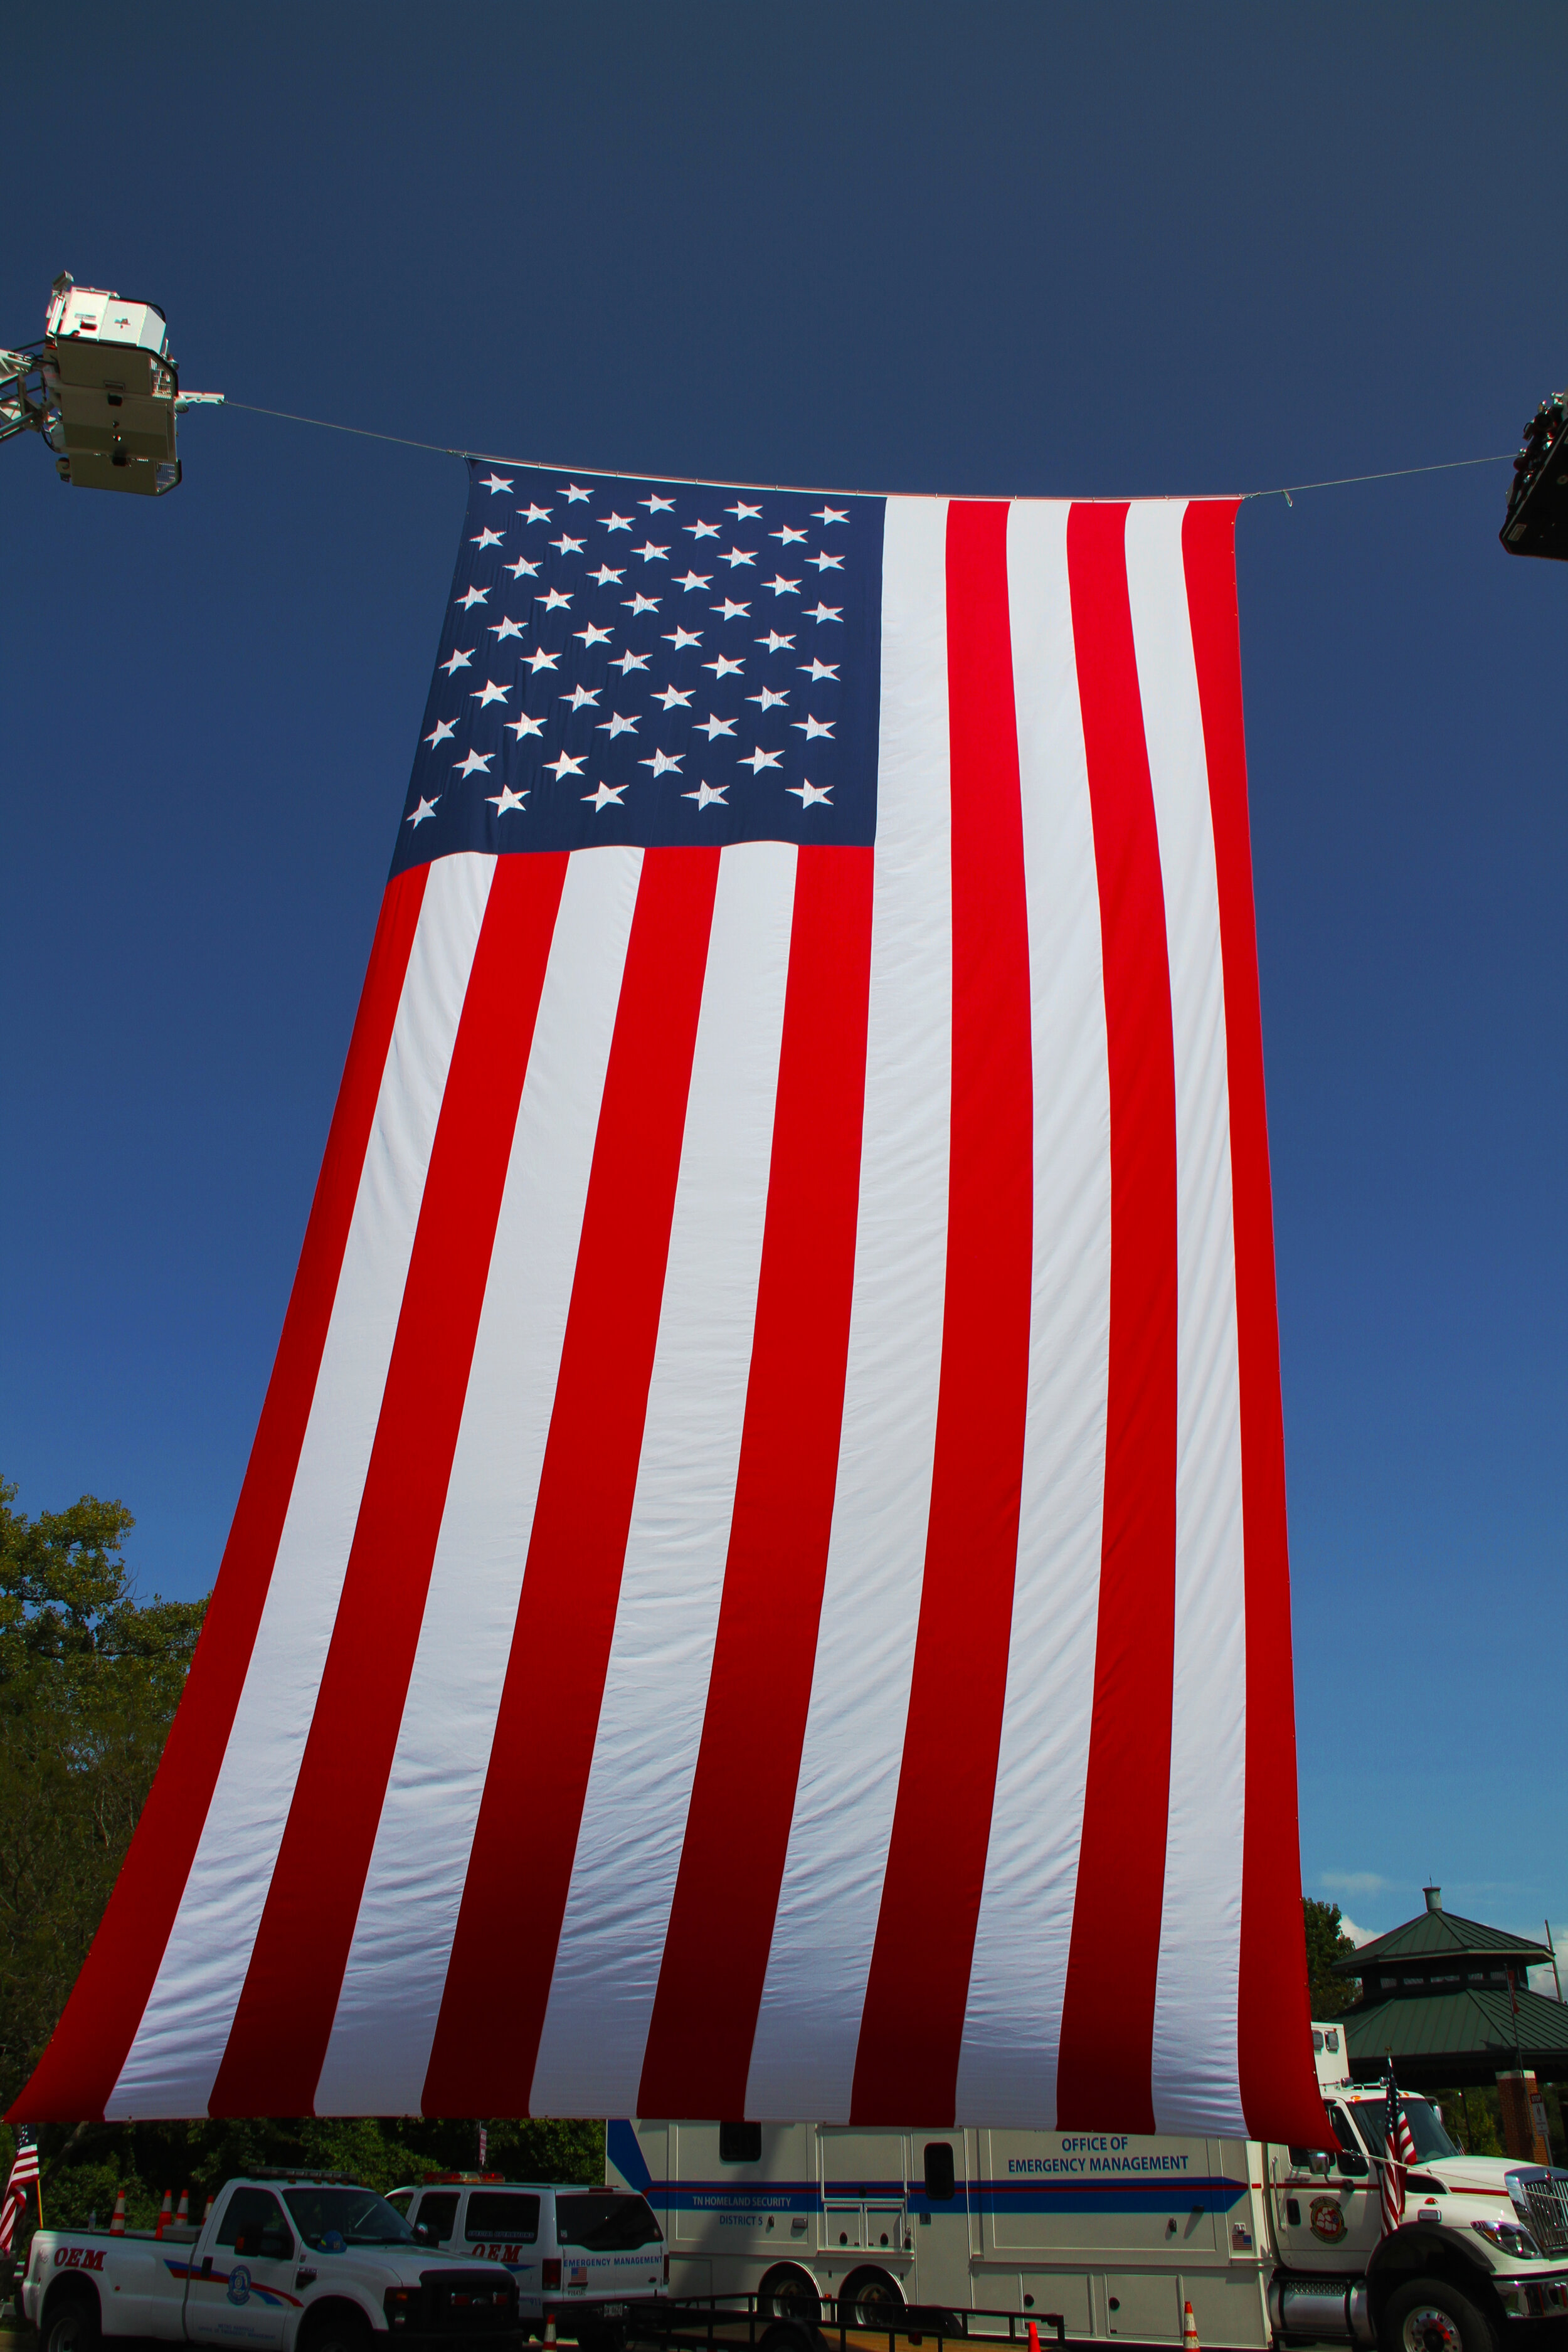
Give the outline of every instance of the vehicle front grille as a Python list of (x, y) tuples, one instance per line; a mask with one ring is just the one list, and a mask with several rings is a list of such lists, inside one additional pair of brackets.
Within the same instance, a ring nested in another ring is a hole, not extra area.
[(1509, 2172), (1507, 2179), (1514, 2209), (1543, 2253), (1552, 2256), (1568, 2255), (1568, 2170), (1529, 2168)]

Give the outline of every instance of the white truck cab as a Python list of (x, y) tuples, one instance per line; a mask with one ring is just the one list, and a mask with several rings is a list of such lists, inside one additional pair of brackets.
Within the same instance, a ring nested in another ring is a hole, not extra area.
[(405, 2213), (420, 2240), (460, 2258), (502, 2262), (516, 2280), (523, 2322), (555, 2320), (559, 2332), (574, 2337), (589, 2352), (606, 2352), (618, 2340), (627, 2305), (667, 2294), (668, 2263), (661, 2228), (640, 2193), (564, 2183), (513, 2182), (491, 2175), (441, 2175), (392, 2190), (388, 2200)]
[(259, 2173), (226, 2183), (201, 2229), (167, 2227), (160, 2237), (148, 2232), (39, 2229), (32, 2239), (20, 2294), (24, 2315), (40, 2332), (43, 2352), (93, 2352), (101, 2338), (131, 2338), (284, 2352), (372, 2352), (383, 2337), (458, 2351), (478, 2338), (500, 2336), (515, 2347), (519, 2326), (517, 2284), (500, 2263), (456, 2259), (420, 2242), (402, 2214), (368, 2187), (321, 2176)]

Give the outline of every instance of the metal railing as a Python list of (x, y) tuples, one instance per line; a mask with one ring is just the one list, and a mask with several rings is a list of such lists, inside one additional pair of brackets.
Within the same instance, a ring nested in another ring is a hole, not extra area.
[(1062, 2314), (951, 2310), (918, 2305), (871, 2314), (860, 2298), (821, 2296), (815, 2313), (805, 2302), (792, 2306), (777, 2296), (754, 2294), (672, 2298), (627, 2305), (626, 2332), (629, 2343), (660, 2347), (662, 2352), (738, 2352), (785, 2347), (789, 2341), (824, 2346), (827, 2352), (906, 2352), (906, 2347), (933, 2346), (937, 2352), (984, 2345), (1028, 2347), (1032, 2329), (1050, 2333), (1058, 2347), (1068, 2340)]

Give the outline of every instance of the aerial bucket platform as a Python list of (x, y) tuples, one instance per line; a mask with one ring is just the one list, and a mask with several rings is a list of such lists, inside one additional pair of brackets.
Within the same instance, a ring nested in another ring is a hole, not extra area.
[(1527, 427), (1514, 467), (1514, 475), (1500, 537), (1504, 548), (1516, 554), (1568, 561), (1568, 392), (1543, 401)]
[(193, 405), (220, 404), (221, 394), (182, 394), (164, 314), (156, 304), (125, 299), (111, 290), (79, 287), (64, 272), (53, 283), (41, 350), (0, 353), (0, 440), (25, 430), (37, 430), (54, 451), (60, 478), (78, 487), (161, 496), (179, 484), (183, 473), (176, 443), (176, 417)]

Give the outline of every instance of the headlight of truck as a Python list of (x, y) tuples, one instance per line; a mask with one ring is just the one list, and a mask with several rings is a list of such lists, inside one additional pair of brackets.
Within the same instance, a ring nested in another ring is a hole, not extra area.
[(1475, 2220), (1470, 2226), (1489, 2243), (1515, 2259), (1542, 2259), (1541, 2251), (1528, 2231), (1516, 2223)]

